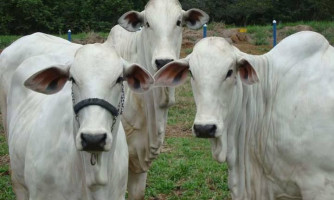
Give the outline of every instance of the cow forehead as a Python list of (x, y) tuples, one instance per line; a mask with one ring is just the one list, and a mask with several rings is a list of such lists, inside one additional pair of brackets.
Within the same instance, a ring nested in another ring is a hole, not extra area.
[(174, 0), (167, 0), (169, 1), (161, 0), (152, 0), (146, 5), (145, 10), (145, 14), (146, 18), (150, 20), (150, 22), (155, 23), (166, 23), (174, 19), (180, 18), (182, 11), (181, 5), (178, 1)]
[(161, 7), (172, 6), (181, 8), (181, 5), (179, 1), (177, 0), (151, 0), (146, 4), (145, 9), (145, 10), (151, 8), (156, 8)]
[(85, 78), (86, 76), (95, 77), (100, 77), (102, 80), (105, 76), (110, 79), (118, 77), (122, 73), (123, 69), (122, 59), (118, 55), (114, 49), (110, 47), (106, 47), (101, 44), (92, 44), (90, 45), (86, 45), (78, 50), (75, 56), (74, 62), (71, 68), (71, 74), (75, 75), (78, 77)]
[(223, 73), (226, 71), (236, 63), (236, 57), (233, 46), (225, 40), (221, 38), (207, 38), (209, 39), (204, 39), (199, 42), (194, 48), (193, 52), (190, 57), (190, 69), (195, 73), (205, 74), (210, 77), (212, 74)]

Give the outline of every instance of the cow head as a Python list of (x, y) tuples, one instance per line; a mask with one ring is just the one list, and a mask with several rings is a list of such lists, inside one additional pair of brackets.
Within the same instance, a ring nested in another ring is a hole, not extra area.
[[(37, 92), (50, 95), (61, 91), (66, 83), (68, 82), (72, 85), (72, 89), (65, 92), (71, 92), (75, 113), (73, 113), (75, 117), (74, 121), (76, 146), (78, 150), (93, 152), (110, 151), (116, 139), (119, 121), (120, 104), (122, 93), (122, 89), (123, 81), (127, 81), (129, 87), (136, 92), (144, 92), (150, 89), (151, 85), (154, 81), (150, 74), (137, 64), (127, 65), (117, 54), (112, 48), (104, 46), (100, 44), (86, 45), (77, 50), (73, 61), (60, 63), (55, 55), (48, 56), (47, 66), (30, 76), (24, 83), (26, 87)], [(67, 112), (74, 112), (71, 109)]]
[(170, 63), (157, 72), (154, 77), (156, 81), (156, 86), (175, 86), (183, 83), (190, 72), (191, 76), (191, 83), (197, 110), (192, 132), (198, 137), (203, 138), (212, 138), (212, 152), (215, 159), (222, 162), (226, 159), (227, 145), (227, 132), (229, 128), (230, 121), (234, 118), (233, 114), (236, 108), (239, 92), (236, 88), (243, 84), (250, 85), (259, 81), (256, 71), (247, 59), (237, 52), (234, 47), (225, 40), (221, 38), (206, 38), (199, 42), (195, 47), (192, 53), (186, 58)]
[(140, 12), (132, 11), (125, 13), (118, 21), (119, 25), (129, 31), (138, 31), (142, 26), (142, 44), (145, 55), (146, 64), (151, 66), (150, 72), (154, 73), (166, 64), (178, 58), (180, 53), (182, 38), (182, 26), (185, 25), (192, 29), (197, 29), (209, 21), (209, 16), (204, 12), (198, 9), (191, 9), (187, 11), (182, 10), (180, 3), (176, 0), (150, 0), (147, 4), (144, 11)]

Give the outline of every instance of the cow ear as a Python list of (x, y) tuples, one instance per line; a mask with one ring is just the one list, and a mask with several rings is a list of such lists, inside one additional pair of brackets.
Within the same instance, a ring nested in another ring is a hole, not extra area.
[(142, 25), (143, 27), (144, 16), (144, 12), (138, 13), (140, 12), (133, 11), (129, 11), (121, 16), (118, 21), (118, 24), (124, 28), (125, 29), (131, 32), (134, 32), (139, 30)]
[(207, 14), (203, 11), (199, 9), (191, 9), (187, 11), (184, 11), (183, 16), (183, 20), (190, 29), (197, 29), (201, 28), (204, 24), (208, 23), (209, 19), (209, 15)]
[(50, 94), (54, 94), (58, 92), (62, 89), (69, 78), (69, 66), (65, 69), (58, 67), (50, 67), (46, 69), (44, 69), (36, 73), (27, 79), (24, 83), (25, 87), (37, 92), (50, 95)]
[(124, 77), (127, 82), (130, 89), (137, 93), (143, 93), (151, 89), (152, 85), (154, 84), (154, 80), (151, 74), (146, 70), (139, 65), (135, 64), (134, 64), (127, 66), (125, 64), (124, 73)]
[(245, 84), (250, 85), (254, 84), (260, 81), (259, 80), (257, 73), (254, 68), (247, 60), (243, 59), (242, 58), (239, 62), (238, 60), (237, 66), (238, 72), (240, 76), (241, 81)]
[(155, 83), (154, 85), (157, 87), (174, 87), (183, 84), (186, 80), (187, 76), (189, 73), (189, 62), (187, 58), (186, 59), (182, 59), (177, 61), (174, 61), (169, 63), (163, 67), (154, 75)]

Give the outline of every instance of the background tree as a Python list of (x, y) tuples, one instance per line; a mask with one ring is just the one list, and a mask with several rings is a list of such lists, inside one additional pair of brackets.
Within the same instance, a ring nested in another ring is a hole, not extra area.
[[(117, 19), (124, 13), (129, 10), (135, 10), (139, 11), (143, 10), (148, 0), (73, 0), (69, 1), (59, 0), (2, 0), (0, 3), (0, 34), (26, 34), (38, 31), (61, 34), (70, 29), (75, 32), (96, 31), (100, 31), (107, 32), (117, 23)], [(210, 16), (212, 21), (245, 26), (249, 24), (268, 24), (274, 19), (283, 22), (289, 22), (317, 20), (334, 20), (334, 0), (233, 0), (179, 0), (185, 10), (196, 7), (206, 11)]]

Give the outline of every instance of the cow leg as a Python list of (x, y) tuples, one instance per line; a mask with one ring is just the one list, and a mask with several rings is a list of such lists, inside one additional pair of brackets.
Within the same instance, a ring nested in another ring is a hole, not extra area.
[(28, 200), (29, 196), (28, 190), (22, 185), (16, 182), (13, 182), (13, 189), (16, 196), (16, 199), (19, 200)]
[(130, 170), (129, 169), (128, 176), (128, 200), (142, 200), (144, 199), (146, 183), (147, 176), (147, 172), (141, 173), (134, 173)]

